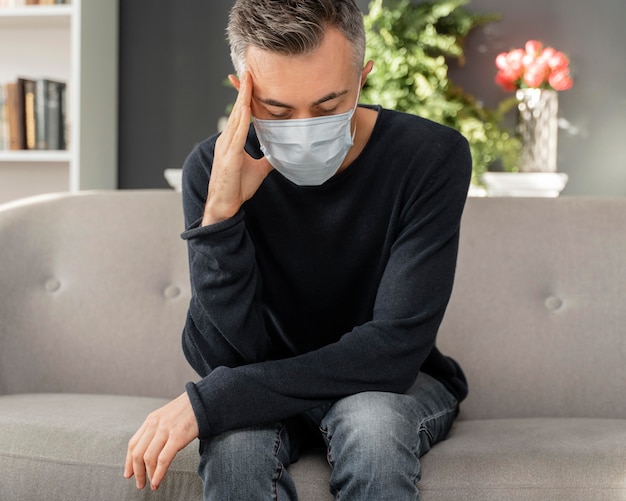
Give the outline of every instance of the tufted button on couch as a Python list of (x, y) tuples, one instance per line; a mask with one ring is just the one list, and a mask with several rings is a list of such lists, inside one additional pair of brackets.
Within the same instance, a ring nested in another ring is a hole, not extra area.
[[(196, 378), (181, 354), (180, 336), (190, 295), (185, 244), (178, 236), (183, 231), (180, 195), (171, 191), (92, 192), (44, 196), (0, 206), (0, 497), (1, 501), (48, 500), (201, 500), (202, 486), (196, 474), (197, 442), (191, 444), (177, 456), (159, 492), (139, 491), (122, 474), (126, 443), (148, 413), (182, 392), (185, 382)], [(626, 199), (564, 198), (552, 199), (470, 199), (464, 215), (456, 284), (439, 336), (440, 349), (456, 358), (466, 370), (471, 390), (449, 439), (437, 445), (423, 459), (423, 478), (419, 485), (423, 501), (489, 500), (626, 500)], [(322, 451), (309, 451), (290, 468), (302, 501), (331, 500), (327, 485), (329, 470)]]

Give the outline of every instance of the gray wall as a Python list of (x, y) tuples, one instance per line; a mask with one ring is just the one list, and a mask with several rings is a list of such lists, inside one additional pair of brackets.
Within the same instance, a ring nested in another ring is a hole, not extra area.
[[(570, 55), (575, 82), (573, 89), (560, 93), (560, 116), (567, 125), (559, 134), (559, 170), (569, 174), (570, 180), (563, 194), (572, 195), (626, 195), (626, 163), (621, 146), (626, 143), (626, 95), (624, 91), (626, 67), (623, 63), (623, 51), (626, 47), (626, 31), (621, 27), (626, 16), (626, 0), (527, 0), (472, 0), (467, 7), (478, 12), (502, 13), (502, 20), (472, 34), (468, 40), (465, 67), (451, 69), (452, 77), (487, 105), (492, 106), (509, 95), (499, 89), (493, 81), (495, 70), (493, 61), (498, 52), (522, 46), (527, 39), (537, 38)], [(167, 186), (162, 173), (164, 169), (179, 166), (195, 143), (215, 131), (218, 119), (236, 95), (222, 83), (231, 69), (224, 32), (230, 0), (134, 0), (120, 3), (120, 188), (150, 188)], [(368, 0), (356, 0), (363, 10), (367, 9)]]
[(559, 93), (560, 118), (569, 122), (559, 133), (558, 170), (568, 173), (570, 178), (563, 195), (593, 195), (626, 196), (626, 160), (623, 152), (626, 141), (626, 70), (623, 53), (626, 48), (626, 31), (622, 28), (626, 15), (626, 0), (526, 0), (522, 2), (510, 0), (472, 0), (468, 7), (478, 12), (503, 13), (502, 21), (488, 25), (468, 38), (466, 66), (452, 71), (453, 78), (485, 103), (494, 107), (498, 100), (510, 96), (493, 83), (494, 69), (493, 60), (499, 52), (522, 46), (529, 38), (535, 38), (569, 54), (574, 80), (573, 89)]
[(179, 168), (193, 145), (214, 132), (218, 117), (224, 114), (225, 108), (235, 97), (234, 91), (222, 84), (231, 70), (227, 44), (224, 33), (230, 2), (223, 0), (120, 0), (120, 93), (119, 188), (156, 188), (168, 186), (163, 176), (164, 168)]

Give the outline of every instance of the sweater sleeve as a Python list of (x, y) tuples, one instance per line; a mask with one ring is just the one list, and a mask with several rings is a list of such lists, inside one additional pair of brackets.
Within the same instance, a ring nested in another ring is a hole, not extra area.
[(187, 359), (200, 376), (206, 376), (215, 368), (221, 366), (231, 367), (263, 361), (267, 355), (267, 337), (257, 295), (259, 282), (259, 275), (256, 268), (253, 245), (245, 230), (243, 211), (228, 220), (204, 227), (200, 225), (208, 189), (209, 169), (201, 151), (197, 148), (188, 158), (183, 168), (183, 203), (187, 230), (181, 235), (188, 243), (188, 251), (192, 294), (183, 335), (183, 348)]
[[(451, 293), (456, 263), (460, 221), (471, 171), (471, 161), (466, 140), (459, 138), (446, 153), (427, 166), (423, 179), (407, 197), (400, 230), (395, 239), (378, 291), (371, 320), (348, 331), (336, 342), (310, 352), (281, 360), (265, 360), (266, 340), (259, 306), (255, 301), (257, 276), (252, 249), (241, 214), (217, 228), (189, 230), (184, 237), (189, 239), (193, 295), (185, 336), (194, 353), (188, 356), (202, 377), (199, 382), (187, 384), (187, 390), (199, 422), (201, 438), (219, 434), (225, 431), (285, 419), (321, 404), (363, 391), (405, 392), (411, 385), (424, 362), (434, 350), (435, 338)], [(202, 339), (205, 346), (191, 343), (191, 339)], [(219, 356), (205, 353), (216, 348)]]

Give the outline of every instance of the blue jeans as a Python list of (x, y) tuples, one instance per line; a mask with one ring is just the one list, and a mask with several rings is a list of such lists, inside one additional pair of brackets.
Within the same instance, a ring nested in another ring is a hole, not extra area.
[(310, 411), (300, 418), (270, 425), (228, 432), (201, 443), (199, 473), (204, 483), (204, 500), (209, 501), (297, 500), (297, 492), (286, 468), (298, 458), (303, 436), (303, 423), (319, 430), (327, 448), (329, 462), (332, 468), (329, 488), (337, 500), (385, 500), (396, 501), (420, 499), (416, 483), (422, 478), (419, 458), (436, 443), (446, 437), (458, 412), (458, 404), (452, 395), (435, 379), (422, 373), (407, 394), (376, 392), (359, 393), (337, 401), (334, 405)]

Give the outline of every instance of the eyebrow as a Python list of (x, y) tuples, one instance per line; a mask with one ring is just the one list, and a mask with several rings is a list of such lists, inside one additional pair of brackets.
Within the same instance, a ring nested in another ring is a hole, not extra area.
[[(348, 90), (344, 90), (337, 92), (332, 92), (321, 98), (315, 101), (313, 104), (315, 106), (319, 105), (331, 100), (336, 99), (348, 93)], [(273, 99), (268, 99), (257, 97), (256, 99), (260, 102), (270, 106), (289, 109), (293, 109), (293, 106), (281, 102)]]

